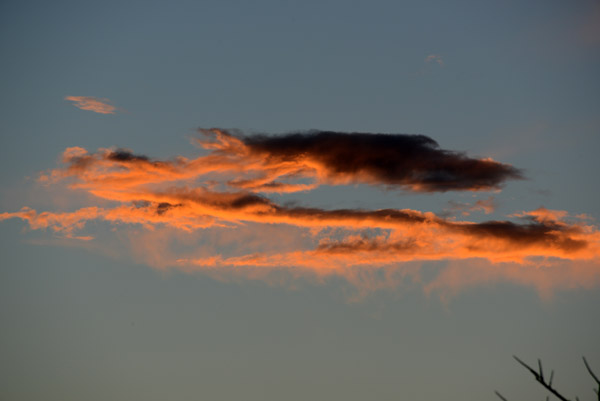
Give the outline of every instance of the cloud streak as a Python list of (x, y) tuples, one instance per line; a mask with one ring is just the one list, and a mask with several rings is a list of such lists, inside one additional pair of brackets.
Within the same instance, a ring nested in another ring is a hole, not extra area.
[(468, 216), (474, 212), (482, 212), (486, 214), (491, 214), (496, 210), (497, 206), (496, 202), (492, 196), (486, 199), (481, 199), (472, 204), (468, 203), (454, 202), (456, 201), (449, 201), (449, 209), (445, 209), (445, 214), (453, 214), (458, 212), (464, 216)]
[[(194, 159), (179, 157), (168, 160), (158, 160), (123, 149), (100, 149), (93, 154), (80, 147), (67, 148), (63, 153), (61, 167), (41, 174), (40, 181), (48, 186), (66, 184), (70, 190), (87, 193), (96, 201), (72, 212), (39, 212), (26, 207), (17, 212), (0, 214), (0, 220), (19, 218), (28, 222), (31, 229), (49, 229), (63, 237), (90, 241), (94, 235), (85, 232), (89, 221), (103, 221), (118, 227), (139, 227), (149, 232), (166, 229), (202, 236), (220, 229), (232, 234), (249, 224), (256, 228), (256, 239), (249, 253), (241, 246), (218, 243), (209, 251), (183, 253), (155, 263), (163, 267), (175, 266), (183, 269), (221, 271), (238, 268), (256, 268), (268, 271), (281, 268), (302, 269), (318, 276), (333, 274), (347, 276), (352, 269), (386, 268), (422, 261), (484, 260), (491, 264), (511, 264), (531, 267), (543, 261), (585, 262), (600, 274), (600, 235), (596, 227), (565, 212), (542, 208), (517, 213), (505, 219), (480, 222), (453, 219), (429, 212), (407, 209), (328, 209), (280, 204), (268, 197), (271, 192), (289, 193), (308, 190), (324, 184), (339, 185), (360, 183), (409, 191), (428, 192), (497, 190), (506, 180), (522, 178), (522, 172), (515, 167), (488, 159), (472, 158), (462, 153), (440, 149), (436, 141), (421, 135), (348, 133), (316, 131), (275, 136), (259, 135), (248, 136), (217, 129), (201, 130), (202, 136), (194, 140), (206, 153)], [(286, 250), (274, 249), (268, 245), (292, 228), (302, 233), (302, 245), (287, 244)], [(493, 212), (493, 198), (463, 207)]]
[(73, 102), (73, 105), (78, 108), (84, 110), (92, 111), (101, 114), (115, 114), (116, 110), (115, 106), (111, 105), (109, 100), (104, 98), (99, 98), (88, 96), (66, 96), (65, 100)]

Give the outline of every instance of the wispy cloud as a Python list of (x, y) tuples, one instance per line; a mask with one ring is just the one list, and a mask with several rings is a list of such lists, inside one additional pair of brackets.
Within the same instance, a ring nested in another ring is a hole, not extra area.
[(111, 105), (109, 99), (92, 97), (88, 96), (66, 96), (65, 100), (73, 102), (74, 106), (80, 109), (85, 110), (91, 111), (102, 114), (115, 114), (116, 110), (117, 110), (115, 106)]
[(425, 63), (429, 63), (434, 62), (438, 64), (443, 67), (445, 65), (443, 59), (441, 55), (437, 54), (430, 54), (424, 59)]
[[(43, 174), (39, 180), (48, 185), (66, 182), (71, 190), (86, 192), (98, 201), (71, 212), (40, 212), (27, 208), (16, 212), (0, 214), (0, 219), (21, 218), (33, 229), (50, 229), (65, 237), (92, 240), (86, 231), (87, 221), (104, 221), (119, 227), (134, 225), (150, 232), (165, 229), (200, 235), (218, 230), (228, 232), (230, 239), (245, 226), (252, 225), (256, 234), (251, 248), (217, 241), (210, 250), (177, 254), (167, 261), (163, 252), (157, 265), (193, 270), (225, 271), (239, 266), (267, 270), (286, 268), (299, 269), (318, 275), (340, 274), (346, 276), (357, 269), (387, 268), (413, 262), (451, 260), (485, 260), (491, 264), (510, 264), (530, 267), (547, 260), (584, 261), (600, 273), (600, 234), (595, 226), (566, 212), (541, 209), (516, 213), (501, 220), (479, 222), (450, 219), (434, 213), (408, 209), (329, 209), (281, 204), (268, 197), (271, 192), (307, 191), (324, 184), (337, 185), (360, 183), (417, 192), (497, 190), (506, 180), (521, 178), (522, 173), (515, 167), (485, 158), (473, 158), (459, 152), (440, 149), (436, 142), (425, 136), (330, 132), (316, 131), (275, 136), (259, 135), (246, 136), (219, 129), (202, 130), (195, 142), (210, 152), (193, 159), (180, 157), (170, 160), (158, 160), (123, 149), (100, 149), (93, 154), (78, 146), (64, 150), (61, 167)], [(465, 213), (480, 209), (486, 213), (494, 211), (493, 197), (457, 208)], [(274, 249), (268, 244), (286, 237), (291, 228), (301, 233), (302, 241), (290, 240), (288, 244)]]
[(482, 212), (486, 214), (491, 214), (496, 210), (497, 206), (495, 198), (491, 196), (486, 199), (480, 199), (473, 203), (468, 203), (452, 201), (448, 201), (449, 208), (444, 211), (449, 215), (459, 213), (464, 216), (468, 216), (474, 212)]

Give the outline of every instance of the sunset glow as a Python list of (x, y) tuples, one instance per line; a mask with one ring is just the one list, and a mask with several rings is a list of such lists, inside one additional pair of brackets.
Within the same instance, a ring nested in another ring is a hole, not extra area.
[[(285, 206), (268, 198), (269, 192), (288, 193), (313, 190), (321, 185), (347, 185), (360, 182), (375, 186), (391, 186), (406, 191), (478, 191), (499, 187), (502, 181), (524, 177), (517, 168), (489, 159), (473, 159), (461, 153), (440, 149), (432, 139), (420, 135), (311, 132), (274, 136), (233, 134), (223, 129), (201, 129), (193, 142), (209, 152), (193, 159), (178, 156), (164, 162), (123, 149), (100, 149), (93, 154), (80, 147), (67, 148), (62, 154), (62, 166), (41, 174), (38, 181), (45, 185), (66, 185), (69, 191), (88, 193), (92, 203), (71, 212), (35, 211), (25, 206), (21, 211), (0, 214), (0, 219), (21, 218), (33, 229), (50, 229), (58, 235), (88, 241), (97, 236), (85, 225), (92, 220), (107, 221), (118, 229), (124, 225), (138, 225), (147, 230), (159, 230), (170, 227), (190, 233), (216, 228), (233, 231), (246, 224), (275, 225), (275, 232), (284, 231), (290, 226), (302, 228), (313, 248), (298, 247), (288, 252), (267, 252), (259, 241), (250, 255), (234, 248), (227, 254), (181, 254), (168, 261), (163, 257), (151, 264), (163, 268), (246, 267), (303, 269), (345, 276), (350, 266), (389, 268), (406, 262), (481, 259), (491, 264), (510, 263), (525, 266), (532, 270), (545, 261), (586, 262), (587, 268), (576, 272), (600, 282), (600, 233), (595, 226), (566, 212), (542, 208), (514, 213), (506, 219), (477, 222), (439, 216), (429, 211), (405, 209), (321, 209), (309, 205)], [(478, 201), (470, 208), (490, 212), (490, 199)], [(519, 275), (512, 273), (510, 279), (520, 281)], [(265, 244), (273, 240), (268, 237), (261, 237)], [(519, 274), (531, 275), (524, 268)]]
[(494, 400), (595, 399), (600, 377), (600, 187), (598, 183), (600, 136), (600, 3), (596, 0), (562, 1), (315, 1), (126, 1), (4, 0), (0, 2), (0, 141), (0, 401), (212, 400), (223, 401), (447, 401)]

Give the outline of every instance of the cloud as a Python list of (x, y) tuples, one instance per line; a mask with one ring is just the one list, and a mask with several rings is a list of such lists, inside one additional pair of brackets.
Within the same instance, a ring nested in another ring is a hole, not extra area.
[[(48, 228), (69, 234), (82, 228), (86, 221), (99, 219), (115, 223), (141, 224), (146, 227), (169, 226), (189, 231), (210, 227), (233, 227), (247, 223), (282, 224), (310, 229), (341, 228), (346, 234), (368, 229), (380, 230), (383, 236), (357, 239), (351, 235), (340, 241), (325, 240), (315, 249), (302, 254), (303, 260), (309, 260), (311, 256), (339, 255), (338, 259), (353, 258), (343, 263), (354, 264), (374, 263), (380, 259), (387, 263), (412, 260), (433, 260), (477, 257), (497, 261), (523, 261), (533, 257), (594, 258), (600, 255), (598, 245), (599, 235), (594, 228), (579, 221), (569, 222), (559, 218), (564, 214), (543, 209), (521, 213), (521, 222), (501, 221), (472, 222), (447, 220), (433, 214), (407, 209), (389, 209), (371, 210), (341, 209), (327, 210), (315, 208), (281, 206), (261, 196), (244, 192), (215, 192), (204, 189), (171, 188), (165, 191), (131, 192), (96, 190), (90, 192), (101, 198), (119, 202), (121, 206), (108, 209), (93, 207), (83, 208), (71, 213), (39, 213), (27, 207), (18, 212), (0, 214), (0, 219), (17, 218), (27, 220), (33, 229)], [(386, 258), (373, 259), (374, 255), (382, 255)]]
[[(275, 136), (257, 135), (248, 136), (215, 129), (205, 130), (195, 142), (209, 152), (196, 158), (175, 157), (169, 160), (156, 160), (127, 149), (100, 149), (93, 154), (80, 147), (67, 148), (62, 154), (62, 167), (41, 174), (40, 181), (46, 185), (66, 185), (69, 190), (89, 194), (90, 203), (72, 212), (39, 212), (26, 207), (16, 212), (0, 214), (0, 220), (19, 218), (28, 222), (31, 229), (48, 229), (65, 238), (92, 241), (99, 241), (96, 231), (90, 233), (89, 221), (104, 222), (123, 231), (133, 227), (163, 239), (161, 232), (180, 232), (201, 244), (221, 233), (208, 247), (191, 246), (184, 251), (139, 252), (147, 263), (162, 267), (219, 272), (253, 269), (260, 278), (274, 270), (287, 269), (292, 272), (306, 272), (315, 277), (334, 275), (356, 278), (357, 269), (388, 269), (419, 262), (484, 260), (493, 265), (509, 264), (534, 269), (537, 264), (558, 260), (567, 263), (584, 262), (600, 274), (600, 233), (587, 219), (543, 208), (515, 213), (504, 219), (479, 222), (452, 219), (429, 212), (407, 209), (327, 209), (278, 203), (268, 196), (272, 191), (291, 192), (311, 189), (323, 184), (336, 185), (360, 183), (422, 192), (497, 189), (507, 180), (521, 178), (521, 172), (512, 166), (488, 159), (471, 158), (461, 153), (441, 149), (433, 139), (421, 135), (346, 133), (316, 131)], [(456, 204), (459, 211), (483, 210), (487, 214), (495, 209), (492, 197), (469, 204)], [(253, 240), (231, 241), (250, 227)], [(144, 235), (131, 235), (133, 249), (146, 249), (139, 242)]]
[(460, 152), (441, 149), (433, 139), (423, 135), (361, 133), (346, 133), (326, 131), (315, 131), (269, 136), (265, 135), (237, 136), (223, 130), (202, 130), (204, 134), (216, 141), (198, 141), (203, 146), (215, 149), (221, 154), (262, 165), (262, 172), (256, 179), (233, 180), (230, 184), (251, 190), (269, 191), (283, 185), (275, 179), (308, 178), (317, 183), (337, 184), (362, 183), (407, 189), (420, 192), (429, 192), (459, 190), (469, 190), (473, 191), (495, 189), (508, 179), (522, 179), (522, 172), (515, 167), (486, 158), (471, 158)]
[[(494, 262), (529, 263), (537, 258), (592, 259), (600, 257), (600, 236), (596, 229), (578, 222), (569, 224), (562, 221), (540, 221), (532, 218), (523, 222), (493, 221), (479, 223), (450, 221), (415, 211), (384, 210), (372, 211), (340, 210), (325, 211), (311, 209), (309, 213), (302, 211), (302, 217), (297, 220), (289, 219), (288, 215), (296, 215), (296, 209), (282, 210), (280, 219), (266, 218), (270, 222), (285, 222), (292, 225), (301, 226), (343, 227), (349, 234), (367, 228), (381, 229), (381, 234), (372, 238), (351, 234), (340, 240), (323, 239), (315, 249), (274, 255), (254, 254), (215, 260), (211, 258), (211, 264), (240, 266), (251, 265), (273, 266), (284, 265), (324, 268), (333, 266), (372, 265), (387, 265), (400, 262), (482, 258)], [(196, 264), (202, 265), (206, 260), (195, 260)]]
[(79, 108), (79, 109), (91, 111), (102, 114), (115, 114), (116, 110), (115, 106), (111, 105), (109, 100), (104, 98), (99, 98), (87, 96), (66, 96), (64, 100), (72, 101), (75, 107)]
[(435, 62), (436, 63), (443, 67), (444, 66), (444, 62), (442, 56), (437, 54), (430, 54), (424, 59), (425, 63)]
[(496, 202), (494, 198), (490, 196), (486, 199), (481, 199), (472, 204), (468, 203), (464, 203), (453, 201), (449, 201), (448, 203), (450, 207), (445, 210), (445, 214), (451, 215), (452, 214), (459, 213), (464, 216), (468, 216), (474, 212), (483, 212), (486, 214), (491, 214), (496, 210), (497, 206)]
[(212, 173), (219, 176), (220, 183), (230, 188), (262, 193), (307, 191), (324, 184), (337, 185), (360, 183), (419, 192), (471, 191), (496, 190), (509, 179), (522, 179), (522, 172), (515, 167), (486, 158), (471, 158), (460, 152), (444, 150), (432, 139), (422, 135), (351, 133), (315, 131), (274, 136), (258, 135), (248, 136), (234, 135), (224, 130), (201, 130), (203, 137), (194, 141), (200, 146), (212, 152), (192, 160), (181, 157), (168, 161), (151, 160), (148, 156), (136, 155), (126, 149), (100, 149), (94, 155), (79, 147), (67, 148), (63, 154), (65, 168), (57, 169), (42, 177), (46, 181), (72, 176), (81, 178), (79, 187), (97, 185), (99, 181), (119, 187), (127, 187), (143, 184), (191, 179)]

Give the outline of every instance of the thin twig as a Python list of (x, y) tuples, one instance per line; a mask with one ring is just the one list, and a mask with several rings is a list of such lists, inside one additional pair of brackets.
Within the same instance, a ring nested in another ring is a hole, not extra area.
[(544, 381), (544, 377), (543, 372), (541, 361), (542, 360), (538, 359), (539, 373), (541, 380)]
[(513, 358), (526, 368), (535, 376), (536, 380), (538, 380), (539, 376), (537, 372), (530, 367), (524, 362), (518, 358), (519, 357), (513, 355)]
[(498, 397), (504, 401), (509, 401), (497, 391), (495, 391), (495, 393)]
[(600, 384), (600, 380), (591, 369), (591, 368), (588, 363), (585, 357), (582, 357), (585, 365), (587, 369), (590, 374), (598, 384)]

